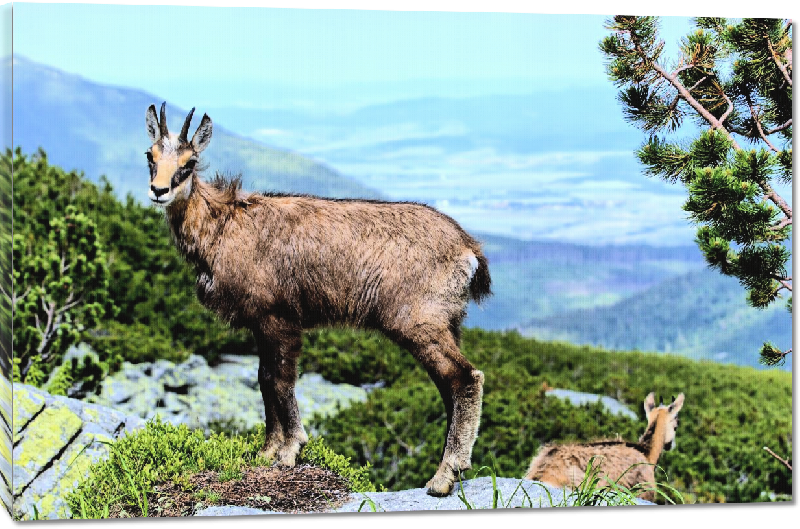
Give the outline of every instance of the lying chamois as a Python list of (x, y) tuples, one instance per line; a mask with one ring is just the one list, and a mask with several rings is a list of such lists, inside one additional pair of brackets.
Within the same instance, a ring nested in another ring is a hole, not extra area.
[[(531, 462), (530, 467), (524, 479), (537, 480), (552, 486), (576, 488), (583, 479), (590, 459), (596, 455), (594, 465), (600, 469), (601, 473), (629, 489), (640, 483), (648, 487), (655, 487), (655, 466), (663, 450), (673, 448), (675, 444), (675, 435), (678, 422), (677, 415), (685, 400), (682, 392), (670, 406), (661, 405), (656, 408), (654, 393), (650, 393), (643, 402), (648, 423), (648, 427), (637, 443), (629, 443), (621, 440), (599, 441), (582, 444), (545, 445)], [(655, 491), (647, 490), (639, 496), (649, 501), (655, 501)], [(600, 484), (608, 484), (607, 480), (603, 479)]]
[(199, 301), (231, 325), (252, 330), (260, 358), (258, 377), (265, 408), (266, 435), (262, 454), (282, 466), (293, 466), (301, 446), (307, 441), (294, 393), (302, 329), (338, 324), (379, 330), (406, 349), (425, 367), (444, 400), (448, 425), (442, 460), (427, 488), (430, 495), (448, 495), (459, 472), (471, 467), (471, 454), (479, 426), (484, 376), (459, 352), (460, 328), (469, 299), (479, 301), (490, 294), (490, 274), (479, 244), (452, 219), (425, 205), (364, 200), (337, 200), (318, 197), (243, 193), (239, 179), (205, 182), (198, 176), (199, 154), (208, 146), (212, 133), (212, 120), (205, 114), (190, 142), (187, 137), (194, 109), (188, 115), (178, 136), (168, 133), (164, 103), (158, 118), (154, 104), (146, 112), (146, 128), (153, 145), (146, 151), (150, 172), (149, 199), (163, 207), (177, 248), (198, 273), (197, 290)]

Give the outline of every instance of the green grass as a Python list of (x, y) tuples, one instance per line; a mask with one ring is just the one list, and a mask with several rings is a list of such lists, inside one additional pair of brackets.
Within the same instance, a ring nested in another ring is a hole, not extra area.
[[(108, 444), (110, 455), (108, 459), (93, 466), (88, 476), (66, 498), (74, 518), (107, 518), (110, 512), (121, 510), (129, 515), (147, 516), (151, 508), (147, 498), (154, 492), (154, 484), (170, 480), (183, 488), (189, 488), (189, 475), (205, 470), (219, 471), (221, 481), (241, 478), (241, 469), (250, 466), (266, 465), (271, 463), (258, 455), (264, 439), (263, 425), (244, 435), (231, 436), (221, 433), (205, 438), (200, 430), (189, 430), (185, 425), (175, 426), (156, 419), (147, 423), (144, 429)], [(333, 452), (320, 437), (312, 437), (300, 453), (299, 462), (315, 465), (334, 472), (345, 478), (354, 492), (375, 491), (375, 486), (368, 480), (368, 469), (364, 467), (353, 467), (348, 459)]]

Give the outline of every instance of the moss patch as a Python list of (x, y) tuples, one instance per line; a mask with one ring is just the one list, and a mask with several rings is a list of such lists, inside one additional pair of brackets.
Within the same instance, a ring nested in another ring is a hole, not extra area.
[(37, 475), (49, 462), (57, 456), (79, 431), (82, 425), (80, 418), (66, 407), (60, 406), (54, 406), (44, 410), (28, 425), (20, 442), (14, 449), (14, 495), (19, 494)]

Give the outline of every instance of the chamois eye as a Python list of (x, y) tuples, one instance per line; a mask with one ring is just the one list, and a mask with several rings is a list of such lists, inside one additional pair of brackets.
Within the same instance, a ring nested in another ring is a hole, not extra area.
[(147, 158), (148, 164), (151, 164), (151, 166), (154, 162), (152, 154), (150, 151), (146, 151), (148, 152), (145, 152)]
[(189, 172), (193, 170), (196, 164), (196, 160), (192, 159), (190, 159), (184, 166), (182, 170), (185, 172)]

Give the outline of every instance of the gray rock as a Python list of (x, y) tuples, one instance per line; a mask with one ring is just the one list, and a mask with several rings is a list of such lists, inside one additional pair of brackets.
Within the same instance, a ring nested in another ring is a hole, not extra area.
[(52, 396), (37, 388), (15, 383), (13, 390), (13, 403), (15, 424), (12, 475), (14, 485), (12, 511), (18, 516), (29, 519), (35, 516), (34, 506), (40, 518), (47, 519), (65, 518), (71, 516), (65, 500), (67, 495), (88, 472), (90, 465), (108, 456), (108, 444), (124, 432), (131, 432), (144, 426), (144, 421), (137, 417), (129, 417), (115, 410), (60, 396)]
[[(202, 429), (208, 434), (214, 425), (224, 425), (229, 428), (243, 430), (251, 429), (264, 421), (263, 403), (257, 379), (258, 358), (253, 356), (223, 355), (221, 363), (213, 368), (200, 356), (192, 355), (184, 362), (178, 365), (163, 359), (153, 363), (131, 364), (125, 363), (120, 371), (103, 382), (100, 395), (88, 399), (102, 405), (115, 407), (126, 414), (149, 419), (157, 414), (165, 421)], [(367, 394), (364, 389), (344, 384), (338, 385), (327, 382), (319, 374), (305, 373), (298, 380), (296, 390), (301, 416), (308, 427), (313, 414), (331, 415), (349, 406), (352, 402), (365, 400)]]
[[(565, 504), (572, 505), (571, 501), (564, 502), (565, 495), (563, 490), (552, 487), (536, 482), (514, 478), (497, 478), (494, 486), (491, 477), (481, 477), (456, 484), (456, 490), (449, 497), (439, 498), (429, 496), (424, 488), (413, 489), (395, 492), (365, 493), (353, 493), (351, 499), (339, 508), (327, 512), (337, 513), (372, 512), (443, 511), (492, 508), (495, 485), (499, 492), (497, 508), (548, 508)], [(224, 509), (220, 515), (249, 515), (270, 514), (274, 512), (242, 507), (229, 506), (224, 508), (218, 507), (212, 509)], [(652, 503), (642, 500), (637, 500), (638, 505), (653, 505)], [(218, 515), (206, 513), (211, 509), (205, 509), (195, 515)]]
[(565, 389), (553, 389), (546, 392), (546, 396), (551, 396), (568, 400), (572, 405), (577, 406), (589, 403), (601, 402), (606, 409), (611, 413), (625, 416), (638, 421), (638, 415), (625, 405), (617, 400), (607, 396), (602, 396), (594, 394), (574, 391)]
[(197, 511), (193, 516), (233, 516), (254, 515), (277, 514), (287, 514), (282, 512), (272, 511), (266, 511), (253, 508), (237, 506), (213, 506)]
[[(177, 366), (162, 362), (158, 366), (128, 367), (108, 381), (105, 398), (118, 398), (121, 393), (130, 395), (119, 411), (65, 397), (54, 397), (39, 389), (19, 384), (14, 387), (14, 437), (16, 445), (13, 450), (13, 510), (17, 514), (30, 519), (35, 505), (41, 518), (62, 518), (70, 515), (64, 498), (88, 471), (89, 465), (108, 456), (107, 442), (143, 426), (142, 413), (147, 417), (163, 411), (165, 420), (191, 427), (207, 427), (210, 421), (241, 420), (246, 427), (264, 420), (260, 392), (241, 382), (255, 364), (252, 360), (230, 362), (220, 375), (201, 361), (191, 358), (188, 362)], [(465, 481), (449, 498), (434, 498), (427, 495), (425, 489), (352, 495), (350, 501), (332, 512), (349, 512), (443, 510), (482, 509), (492, 508), (493, 489), (490, 477)], [(297, 393), (303, 415), (307, 420), (313, 412), (333, 413), (355, 401), (366, 399), (366, 390), (352, 386), (331, 384), (317, 374), (306, 373), (297, 382)], [(563, 491), (520, 479), (497, 478), (500, 507), (547, 507), (564, 502)], [(191, 386), (186, 396), (165, 390), (163, 384), (146, 373), (159, 375), (161, 380), (178, 380), (185, 366), (191, 371), (206, 372), (207, 383)], [(211, 507), (196, 513), (201, 516), (224, 516), (268, 514), (273, 512), (239, 507)], [(555, 394), (576, 404), (600, 401), (609, 406), (607, 401), (595, 395), (559, 391)]]

